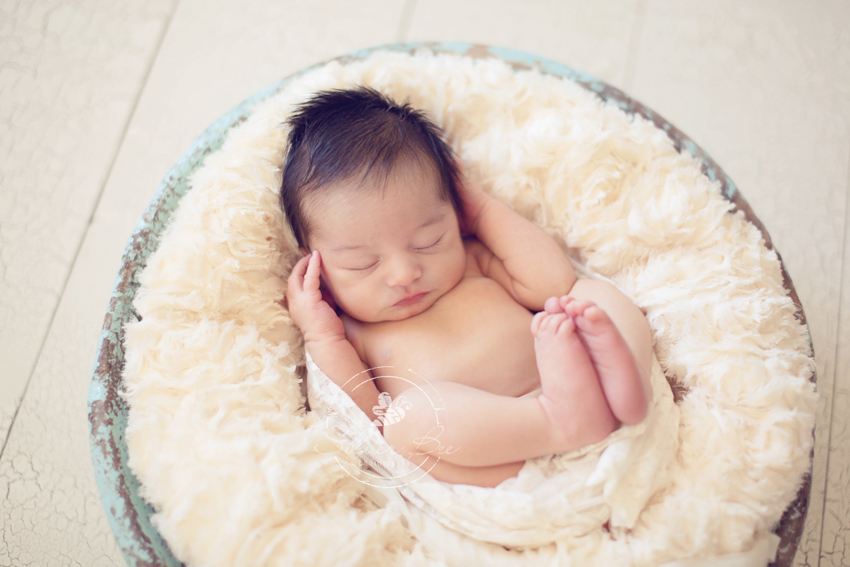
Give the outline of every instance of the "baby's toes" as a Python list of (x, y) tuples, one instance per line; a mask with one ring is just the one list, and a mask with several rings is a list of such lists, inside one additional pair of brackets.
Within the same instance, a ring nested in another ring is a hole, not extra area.
[(575, 320), (565, 315), (563, 319), (559, 321), (555, 332), (556, 336), (561, 339), (573, 334), (576, 330), (576, 325)]
[(550, 314), (562, 313), (565, 311), (561, 305), (558, 297), (553, 296), (547, 299), (544, 304), (544, 310)]
[(606, 322), (609, 318), (605, 312), (601, 308), (594, 304), (591, 304), (583, 311), (582, 316), (586, 319), (592, 323), (602, 323)]
[(534, 316), (536, 317), (542, 313), (544, 316), (540, 318), (537, 323), (536, 330), (534, 325), (535, 321), (532, 321), (532, 330), (533, 334), (536, 338), (549, 337), (554, 336), (562, 322), (568, 319), (566, 315), (562, 313), (552, 315), (545, 312), (541, 312)]
[(575, 319), (577, 327), (584, 333), (595, 335), (602, 333), (613, 327), (613, 323), (608, 315), (600, 308), (593, 303), (584, 310), (580, 316)]
[(557, 333), (561, 326), (566, 322), (571, 322), (570, 318), (564, 313), (556, 313), (558, 314), (550, 315), (544, 323), (546, 326), (546, 331), (553, 334)]
[(532, 319), (531, 326), (531, 330), (532, 334), (536, 336), (539, 332), (542, 321), (549, 315), (546, 311), (542, 311), (535, 314)]
[(591, 303), (587, 301), (570, 298), (570, 301), (566, 304), (564, 309), (566, 314), (573, 318), (580, 316), (584, 311)]
[(562, 311), (567, 312), (567, 306), (576, 300), (573, 297), (568, 295), (564, 295), (557, 299)]

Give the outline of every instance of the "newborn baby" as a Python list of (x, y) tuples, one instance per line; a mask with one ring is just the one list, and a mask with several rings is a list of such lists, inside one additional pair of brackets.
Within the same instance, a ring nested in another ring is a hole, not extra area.
[[(644, 420), (650, 399), (651, 337), (647, 321), (638, 308), (612, 285), (596, 280), (576, 280), (571, 265), (555, 241), (537, 226), (465, 179), (440, 130), (407, 103), (400, 105), (373, 90), (364, 88), (321, 92), (303, 105), (290, 120), (289, 149), (283, 173), (281, 203), (304, 257), (293, 267), (286, 294), (289, 311), (313, 360), (380, 428), (391, 447), (441, 481), (492, 487), (517, 474), (526, 459), (572, 450), (604, 439), (622, 423), (633, 424)], [(392, 420), (375, 419), (403, 399)]]

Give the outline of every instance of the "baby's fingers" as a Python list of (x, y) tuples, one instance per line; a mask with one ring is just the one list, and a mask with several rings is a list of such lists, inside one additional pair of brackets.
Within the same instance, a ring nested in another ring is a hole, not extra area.
[(288, 286), (290, 293), (303, 291), (302, 283), (307, 269), (310, 256), (304, 256), (294, 266), (288, 280)]
[(308, 292), (317, 291), (320, 289), (320, 281), (321, 259), (318, 251), (313, 251), (310, 256), (304, 277), (304, 290)]

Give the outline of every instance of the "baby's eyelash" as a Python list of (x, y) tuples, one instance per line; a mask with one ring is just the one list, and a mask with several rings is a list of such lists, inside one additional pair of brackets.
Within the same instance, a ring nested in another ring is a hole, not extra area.
[(442, 236), (438, 239), (432, 244), (426, 247), (420, 248), (419, 248), (414, 249), (418, 252), (429, 252), (436, 248), (443, 238), (443, 236)]
[[(433, 251), (442, 241), (445, 235), (441, 235), (434, 243), (426, 247), (416, 248), (412, 249), (416, 252), (421, 253), (427, 253)], [(357, 272), (364, 272), (373, 268), (380, 262), (376, 261), (369, 265), (361, 268), (346, 268), (347, 270)]]
[(357, 272), (369, 270), (374, 267), (377, 263), (376, 261), (368, 266), (361, 268), (347, 268), (352, 271), (359, 271)]

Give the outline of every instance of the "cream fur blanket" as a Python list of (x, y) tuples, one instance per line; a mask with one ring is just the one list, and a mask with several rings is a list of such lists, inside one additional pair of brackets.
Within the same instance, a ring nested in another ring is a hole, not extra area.
[[(647, 565), (747, 551), (763, 563), (770, 530), (795, 495), (800, 478), (809, 466), (815, 403), (808, 335), (784, 289), (777, 256), (765, 248), (758, 231), (731, 208), (689, 155), (678, 155), (662, 130), (602, 102), (573, 83), (534, 72), (513, 72), (505, 63), (446, 55), (377, 53), (362, 61), (330, 64), (296, 79), (230, 133), (224, 147), (206, 160), (144, 272), (135, 305), (143, 320), (127, 325), (125, 381), (130, 408), (127, 438), (131, 466), (143, 485), (143, 496), (156, 507), (155, 523), (177, 557), (190, 565), (523, 565), (528, 564)], [(305, 412), (302, 382), (305, 357), (300, 335), (280, 302), (288, 274), (298, 255), (277, 203), (287, 130), (282, 125), (294, 105), (318, 90), (365, 83), (426, 110), (444, 128), (473, 180), (548, 231), (593, 270), (610, 278), (644, 310), (652, 328), (660, 368), (687, 392), (679, 402), (678, 449), (659, 488), (632, 522), (599, 522), (585, 530), (525, 549), (480, 541), (446, 527), (427, 514), (414, 514), (408, 502), (377, 493), (353, 452), (341, 452), (316, 412)]]

